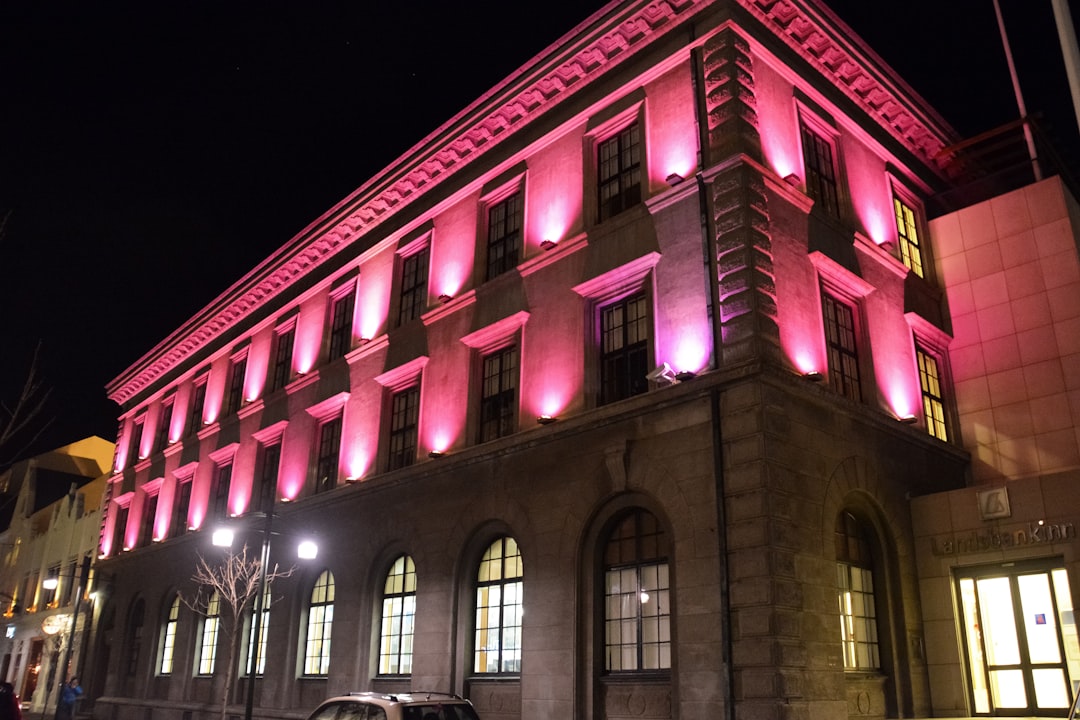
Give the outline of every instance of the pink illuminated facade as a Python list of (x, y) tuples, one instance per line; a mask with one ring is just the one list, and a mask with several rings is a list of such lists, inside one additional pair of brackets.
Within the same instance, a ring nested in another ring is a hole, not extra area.
[[(1017, 342), (1014, 374), (1033, 376), (1023, 397), (992, 401), (1009, 380), (992, 375), (988, 361), (998, 322), (977, 284), (1001, 283), (981, 247), (1028, 231), (1040, 238), (1040, 272), (1058, 272), (1073, 239), (1068, 191), (1048, 206), (1039, 187), (1026, 191), (1031, 222), (985, 234), (986, 218), (1013, 212), (969, 209), (928, 221), (926, 203), (953, 183), (952, 130), (817, 0), (613, 1), (332, 208), (113, 381), (107, 390), (123, 411), (97, 562), (115, 580), (96, 638), (102, 650), (95, 713), (118, 720), (210, 718), (223, 689), (225, 652), (207, 645), (206, 621), (175, 604), (215, 526), (230, 523), (258, 547), (264, 514), (274, 513), (274, 558), (288, 565), (291, 537), (314, 532), (320, 556), (274, 584), (255, 699), (258, 717), (298, 716), (327, 696), (354, 690), (436, 689), (469, 695), (485, 720), (529, 718), (898, 717), (1057, 713), (1058, 691), (1080, 675), (1067, 661), (993, 664), (959, 619), (974, 606), (949, 596), (955, 566), (1003, 560), (936, 550), (942, 525), (925, 524), (932, 508), (1046, 473), (1072, 477), (1080, 466), (1067, 367), (1054, 388), (1031, 389), (1045, 369), (1025, 363), (1026, 342)], [(1075, 531), (1057, 542), (1022, 549), (1054, 581), (1054, 607), (1065, 610)], [(1037, 363), (1071, 353), (1073, 313), (1043, 331)], [(1027, 435), (983, 430), (1025, 401)], [(1070, 653), (1077, 642), (1063, 618), (1053, 625)], [(1036, 427), (1050, 403), (1062, 413), (1043, 433)], [(1018, 298), (1009, 301), (1013, 318), (1040, 313)], [(246, 635), (236, 673), (248, 676)], [(981, 532), (952, 517), (954, 532)], [(1071, 522), (1045, 508), (1054, 528)]]

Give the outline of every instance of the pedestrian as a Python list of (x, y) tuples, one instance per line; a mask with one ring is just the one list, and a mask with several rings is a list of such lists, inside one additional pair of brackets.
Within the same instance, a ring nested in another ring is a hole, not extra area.
[(77, 677), (73, 676), (61, 689), (56, 711), (56, 720), (72, 720), (74, 713), (74, 707), (77, 699), (83, 692)]
[(21, 720), (21, 708), (19, 699), (12, 684), (6, 681), (0, 683), (0, 720)]

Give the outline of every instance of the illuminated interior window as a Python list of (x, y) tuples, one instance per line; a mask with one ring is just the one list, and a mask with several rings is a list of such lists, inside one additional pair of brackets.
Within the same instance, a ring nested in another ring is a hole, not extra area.
[(173, 410), (175, 406), (175, 398), (170, 397), (164, 401), (161, 407), (154, 445), (154, 451), (159, 452), (165, 449), (168, 444), (169, 430), (172, 420)]
[(918, 231), (917, 215), (914, 209), (905, 203), (899, 197), (894, 196), (893, 201), (896, 224), (898, 235), (898, 241), (901, 258), (905, 265), (919, 276), (924, 278), (923, 260)]
[(188, 515), (190, 507), (190, 503), (192, 486), (191, 477), (184, 480), (178, 480), (174, 499), (173, 516), (170, 529), (170, 533), (171, 537), (177, 537), (184, 534), (188, 531)]
[(605, 669), (610, 672), (665, 670), (671, 668), (671, 612), (667, 537), (654, 515), (639, 509), (629, 514), (616, 525), (606, 543), (604, 555), (604, 573)]
[(335, 585), (333, 575), (328, 571), (322, 571), (313, 588), (309, 606), (303, 668), (304, 675), (312, 676), (328, 674), (330, 654), (331, 633), (333, 621)]
[(494, 352), (484, 357), (482, 363), (482, 384), (479, 431), (479, 442), (484, 442), (512, 434), (516, 429), (517, 421), (518, 353), (517, 346), (510, 346)]
[(415, 461), (417, 454), (419, 406), (420, 389), (417, 384), (394, 394), (391, 401), (388, 469), (392, 470), (408, 466)]
[(861, 390), (854, 311), (850, 306), (823, 290), (822, 294), (823, 314), (830, 386), (838, 393), (853, 400), (861, 401)]
[(45, 607), (55, 607), (54, 603), (57, 596), (57, 591), (59, 586), (60, 574), (60, 566), (58, 563), (49, 567), (46, 572), (46, 578), (53, 578), (58, 581), (58, 585), (51, 588), (42, 587), (42, 601)]
[(258, 652), (255, 656), (255, 638), (252, 632), (252, 620), (254, 609), (254, 601), (248, 615), (247, 631), (248, 641), (246, 645), (247, 659), (244, 665), (245, 675), (250, 675), (252, 671), (251, 666), (252, 659), (257, 657), (257, 667), (254, 672), (258, 676), (264, 675), (265, 671), (267, 648), (267, 633), (269, 625), (272, 600), (270, 585), (265, 586), (261, 608), (258, 638)]
[(116, 556), (123, 548), (127, 529), (129, 509), (127, 505), (118, 506), (114, 522), (114, 533), (112, 547), (112, 554)]
[(153, 530), (158, 504), (158, 495), (156, 492), (145, 496), (144, 500), (142, 517), (140, 522), (138, 546), (142, 547), (150, 545), (153, 539)]
[(423, 248), (401, 259), (400, 266), (400, 298), (398, 320), (398, 324), (401, 325), (420, 317), (426, 307), (428, 291), (427, 289), (430, 251), (428, 247)]
[(291, 380), (293, 351), (295, 340), (295, 324), (291, 324), (288, 328), (282, 329), (275, 333), (274, 341), (273, 362), (270, 389), (271, 393), (283, 387)]
[(930, 435), (944, 441), (948, 441), (940, 370), (936, 358), (922, 349), (917, 347), (916, 352), (918, 364), (921, 390), (926, 427)]
[(176, 596), (170, 606), (162, 633), (162, 645), (158, 670), (160, 675), (171, 675), (173, 667), (181, 597)]
[(411, 557), (402, 554), (394, 563), (387, 575), (384, 585), (379, 657), (379, 675), (401, 675), (410, 674), (412, 669), (413, 641), (416, 603), (416, 576), (414, 563)]
[(488, 547), (480, 563), (477, 576), (475, 633), (474, 642), (474, 672), (489, 674), (515, 674), (521, 672), (523, 599), (523, 565), (516, 541), (508, 537), (501, 537)]
[(598, 207), (598, 220), (603, 221), (618, 214), (642, 201), (642, 153), (640, 124), (636, 122), (597, 144), (597, 177), (599, 202)]
[(223, 520), (229, 516), (228, 503), (231, 488), (232, 462), (217, 466), (211, 498), (211, 517), (218, 520)]
[(643, 291), (601, 307), (599, 311), (600, 339), (600, 403), (604, 404), (636, 395), (646, 391), (647, 382), (650, 330), (649, 300)]
[(342, 416), (338, 416), (322, 423), (319, 429), (319, 437), (314, 491), (317, 493), (327, 491), (337, 486), (342, 424)]
[(206, 614), (202, 621), (202, 630), (199, 637), (198, 668), (198, 675), (212, 675), (214, 671), (220, 622), (220, 595), (215, 591), (211, 596), (207, 604)]
[(520, 260), (522, 241), (523, 207), (523, 194), (519, 191), (489, 207), (488, 211), (487, 240), (487, 280), (516, 267)]
[(244, 383), (247, 364), (247, 356), (246, 353), (244, 355), (233, 359), (230, 364), (228, 389), (224, 414), (234, 413), (241, 408), (244, 396)]
[(355, 305), (355, 292), (351, 284), (348, 290), (332, 299), (330, 322), (328, 359), (332, 360), (342, 357), (351, 349), (352, 343), (353, 318)]
[(837, 565), (838, 602), (845, 669), (863, 671), (880, 669), (879, 644), (874, 581), (870, 548), (865, 528), (850, 512), (842, 512), (837, 519), (835, 534)]
[(819, 209), (828, 216), (836, 219), (840, 217), (836, 166), (833, 147), (830, 142), (803, 123), (800, 128), (802, 141), (807, 193), (815, 202), (815, 209)]
[(202, 377), (196, 380), (193, 386), (191, 400), (190, 413), (188, 425), (188, 433), (193, 433), (197, 432), (201, 429), (203, 422), (207, 383), (208, 377), (204, 374)]

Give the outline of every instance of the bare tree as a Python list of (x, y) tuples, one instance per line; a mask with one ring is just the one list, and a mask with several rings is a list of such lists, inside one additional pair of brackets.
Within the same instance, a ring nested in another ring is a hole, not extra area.
[[(35, 442), (52, 422), (51, 418), (46, 419), (42, 418), (52, 390), (40, 378), (40, 364), (41, 342), (39, 341), (35, 349), (30, 367), (18, 396), (10, 403), (6, 400), (0, 400), (0, 468), (17, 458), (31, 445)], [(13, 450), (8, 447), (18, 438), (21, 444), (18, 450)], [(32, 431), (28, 437), (24, 431)]]
[[(219, 564), (210, 564), (201, 554), (197, 554), (196, 569), (192, 577), (197, 586), (194, 596), (180, 595), (184, 604), (198, 614), (207, 617), (209, 605), (216, 594), (218, 599), (222, 634), (227, 642), (226, 668), (221, 701), (221, 720), (225, 720), (230, 697), (233, 690), (243, 620), (259, 591), (260, 586), (261, 562), (259, 558), (249, 554), (246, 543), (238, 553), (229, 549)], [(266, 573), (265, 580), (267, 589), (275, 579), (289, 576), (295, 571), (295, 566), (283, 571), (276, 565)], [(258, 668), (249, 668), (249, 672), (256, 672)]]

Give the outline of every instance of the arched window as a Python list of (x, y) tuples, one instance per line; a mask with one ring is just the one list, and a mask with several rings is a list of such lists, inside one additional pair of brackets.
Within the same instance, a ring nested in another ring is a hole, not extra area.
[(334, 581), (332, 573), (327, 570), (321, 573), (313, 588), (309, 607), (304, 658), (304, 675), (327, 675), (329, 666), (331, 633), (334, 607)]
[(220, 595), (214, 591), (207, 604), (206, 613), (202, 623), (202, 630), (199, 643), (198, 675), (212, 675), (214, 671), (218, 636), (220, 625)]
[(881, 668), (880, 658), (873, 567), (870, 546), (866, 528), (851, 512), (841, 512), (837, 519), (835, 533), (838, 595), (845, 670), (876, 670)]
[(139, 670), (139, 658), (143, 636), (143, 630), (145, 618), (145, 606), (144, 602), (140, 597), (133, 606), (128, 626), (127, 663), (127, 678), (134, 678)]
[(604, 553), (605, 602), (605, 670), (612, 672), (671, 669), (670, 591), (667, 537), (655, 516), (645, 510), (637, 509), (624, 517), (616, 524), (608, 538)]
[(178, 594), (171, 604), (163, 627), (162, 634), (159, 669), (159, 674), (168, 675), (172, 673), (173, 669), (175, 647), (180, 605), (180, 598)]
[(252, 608), (248, 615), (247, 641), (247, 660), (244, 665), (244, 675), (251, 675), (251, 661), (253, 657), (257, 657), (257, 667), (255, 672), (257, 676), (261, 676), (265, 673), (266, 654), (267, 648), (266, 641), (270, 616), (271, 596), (270, 584), (267, 584), (264, 590), (260, 616), (258, 636), (258, 654), (254, 656), (255, 644), (255, 637), (253, 632), (254, 602), (252, 602)]
[(516, 541), (512, 538), (502, 536), (489, 546), (480, 562), (477, 578), (474, 653), (474, 673), (521, 673), (521, 643), (523, 608), (523, 576), (522, 561)]
[(408, 555), (401, 555), (393, 564), (386, 577), (383, 594), (379, 657), (379, 675), (411, 674), (414, 625), (416, 602), (416, 576), (413, 560)]

